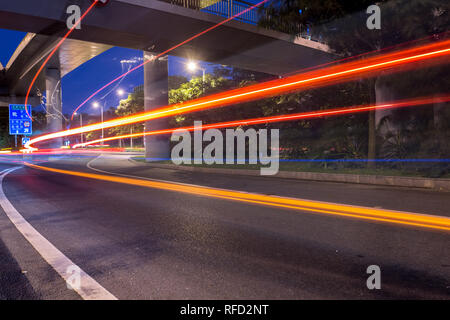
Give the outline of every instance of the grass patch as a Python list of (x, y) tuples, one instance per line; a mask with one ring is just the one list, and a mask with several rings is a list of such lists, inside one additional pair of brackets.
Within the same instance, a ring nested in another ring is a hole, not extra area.
[[(357, 168), (345, 167), (341, 164), (336, 165), (326, 168), (320, 166), (316, 164), (297, 162), (286, 162), (280, 161), (279, 171), (304, 172), (330, 173), (341, 174), (377, 175), (390, 176), (421, 177), (429, 177), (421, 172), (413, 170), (403, 169), (387, 168), (378, 166), (374, 168), (365, 168), (361, 167)], [(208, 168), (235, 169), (250, 170), (259, 170), (262, 166), (259, 164), (214, 164), (210, 165), (204, 164), (181, 164), (184, 166), (190, 166)], [(139, 156), (131, 158), (139, 162), (146, 163), (145, 156)], [(155, 161), (151, 163), (164, 164), (173, 164), (171, 160), (167, 161)], [(438, 178), (450, 178), (450, 173), (442, 175)]]

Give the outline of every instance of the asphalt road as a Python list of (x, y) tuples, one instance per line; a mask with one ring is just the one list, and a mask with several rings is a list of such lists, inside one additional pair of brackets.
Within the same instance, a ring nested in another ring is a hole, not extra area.
[[(18, 212), (44, 237), (118, 299), (402, 299), (417, 298), (448, 299), (450, 295), (450, 232), (321, 214), (222, 199), (72, 176), (23, 167), (4, 177), (3, 188), (6, 196)], [(96, 158), (92, 157), (54, 157), (43, 166), (82, 172), (96, 172), (92, 168), (114, 173), (250, 192), (446, 216), (450, 216), (450, 194), (415, 189), (287, 180), (273, 178), (203, 174), (156, 168), (131, 163), (120, 155)], [(23, 237), (0, 208), (0, 299), (80, 299), (75, 292), (67, 289), (64, 281)], [(366, 285), (368, 265), (378, 265), (381, 270), (381, 290), (369, 290)], [(0, 170), (11, 167), (10, 163), (2, 162)]]

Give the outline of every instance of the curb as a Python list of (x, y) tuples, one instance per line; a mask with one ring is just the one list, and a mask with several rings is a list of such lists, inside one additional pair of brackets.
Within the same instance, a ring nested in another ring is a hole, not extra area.
[[(421, 188), (439, 191), (450, 192), (450, 179), (438, 179), (432, 178), (410, 177), (392, 176), (370, 175), (348, 174), (305, 172), (279, 171), (276, 175), (268, 176), (263, 176), (269, 178), (273, 177), (278, 178), (304, 180), (361, 184), (378, 185), (417, 188)], [(177, 170), (193, 172), (210, 173), (251, 176), (261, 176), (259, 170), (232, 169), (209, 168), (168, 164), (148, 163), (139, 162), (130, 158), (129, 161), (137, 164), (151, 166), (151, 167)]]

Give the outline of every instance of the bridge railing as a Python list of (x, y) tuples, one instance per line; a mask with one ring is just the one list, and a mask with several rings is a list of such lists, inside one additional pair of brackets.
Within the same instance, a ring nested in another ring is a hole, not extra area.
[[(253, 4), (240, 0), (224, 0), (220, 1), (214, 0), (164, 0), (162, 1), (181, 6), (188, 8), (202, 11), (228, 18), (233, 16), (252, 6)], [(252, 24), (257, 24), (259, 20), (259, 13), (257, 9), (255, 9), (244, 13), (235, 19), (240, 21)]]
[[(209, 13), (221, 16), (227, 18), (231, 17), (254, 5), (254, 4), (241, 0), (223, 0), (219, 1), (215, 0), (160, 0), (165, 2), (184, 7)], [(255, 25), (257, 25), (261, 18), (264, 17), (268, 20), (273, 19), (264, 9), (254, 8), (256, 9), (250, 10), (235, 18), (236, 20)], [(318, 42), (322, 42), (321, 39), (312, 37), (308, 29), (306, 29), (301, 26), (296, 27), (291, 25), (290, 29), (295, 28), (295, 30), (283, 30), (289, 34), (295, 33), (299, 34), (302, 38)]]
[[(228, 18), (233, 16), (251, 7), (253, 5), (244, 1), (230, 0), (224, 0), (222, 1), (216, 2), (211, 5), (204, 8), (201, 10), (203, 11), (222, 16)], [(253, 9), (255, 10), (250, 10), (237, 17), (236, 20), (256, 25), (260, 18), (260, 14), (257, 8)]]

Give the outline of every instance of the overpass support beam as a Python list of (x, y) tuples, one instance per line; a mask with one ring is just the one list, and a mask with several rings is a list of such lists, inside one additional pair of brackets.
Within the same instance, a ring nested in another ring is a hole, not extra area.
[[(144, 107), (145, 111), (150, 111), (168, 104), (168, 60), (166, 56), (144, 65)], [(170, 135), (157, 135), (155, 136), (149, 136), (145, 137), (145, 155), (148, 161), (160, 159), (166, 159), (170, 158)], [(145, 123), (145, 131), (164, 129), (168, 128), (168, 118), (163, 118), (161, 119), (152, 120)], [(149, 52), (144, 52), (144, 60), (146, 61), (155, 55)]]
[[(63, 130), (62, 113), (62, 104), (61, 81), (61, 74), (59, 68), (52, 68), (50, 67), (46, 69), (45, 74), (46, 89), (47, 131), (50, 132), (54, 132)], [(52, 147), (60, 147), (62, 144), (62, 139), (59, 139), (52, 143)]]

